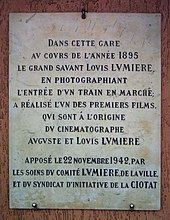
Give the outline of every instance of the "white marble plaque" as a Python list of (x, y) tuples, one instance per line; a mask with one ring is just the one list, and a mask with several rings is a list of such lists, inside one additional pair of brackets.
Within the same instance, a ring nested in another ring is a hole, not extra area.
[(40, 209), (50, 208), (73, 209), (156, 210), (160, 209), (160, 178), (161, 164), (160, 160), (161, 118), (161, 45), (160, 26), (161, 18), (160, 14), (134, 14), (88, 13), (86, 19), (81, 19), (81, 13), (41, 13), (37, 14), (23, 13), (11, 13), (9, 18), (9, 147), (10, 207), (29, 209), (36, 207)]

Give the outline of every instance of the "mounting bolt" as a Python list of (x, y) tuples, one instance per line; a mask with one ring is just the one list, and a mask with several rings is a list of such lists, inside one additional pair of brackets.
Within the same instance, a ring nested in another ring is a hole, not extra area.
[(135, 207), (135, 206), (132, 202), (129, 206), (130, 210), (133, 211)]
[(82, 19), (86, 19), (86, 12), (88, 12), (84, 9), (81, 10), (82, 16), (81, 14)]
[(38, 206), (37, 203), (32, 203), (32, 207), (35, 209), (37, 209)]

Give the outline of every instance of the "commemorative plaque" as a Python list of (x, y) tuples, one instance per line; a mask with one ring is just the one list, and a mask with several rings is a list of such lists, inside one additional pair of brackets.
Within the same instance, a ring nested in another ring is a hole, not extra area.
[(36, 14), (24, 13), (12, 13), (9, 17), (9, 168), (10, 208), (72, 209), (156, 210), (160, 209), (160, 179), (161, 163), (160, 159), (161, 99), (161, 57), (160, 14), (132, 14), (88, 13), (86, 19), (82, 19), (80, 13), (40, 13)]

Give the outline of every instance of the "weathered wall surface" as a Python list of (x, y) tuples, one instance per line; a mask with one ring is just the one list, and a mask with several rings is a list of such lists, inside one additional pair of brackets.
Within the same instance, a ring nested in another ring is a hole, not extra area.
[[(170, 153), (170, 52), (170, 47), (170, 0), (152, 0), (148, 1), (144, 0), (1, 0), (0, 3), (0, 219), (16, 220), (27, 219), (38, 220), (42, 219), (73, 220), (109, 220), (113, 219), (118, 220), (124, 219), (128, 220), (132, 219), (141, 220), (145, 219), (148, 220), (168, 220), (170, 215)], [(8, 149), (8, 57), (9, 53), (8, 46), (8, 29), (9, 13), (14, 12), (29, 12), (33, 13), (40, 12), (80, 12), (83, 7), (89, 11), (87, 12), (112, 12), (117, 13), (121, 12), (126, 13), (162, 13), (162, 188), (161, 193), (162, 203), (162, 207), (160, 211), (114, 211), (80, 210), (13, 210), (9, 209), (8, 160), (9, 156)]]

